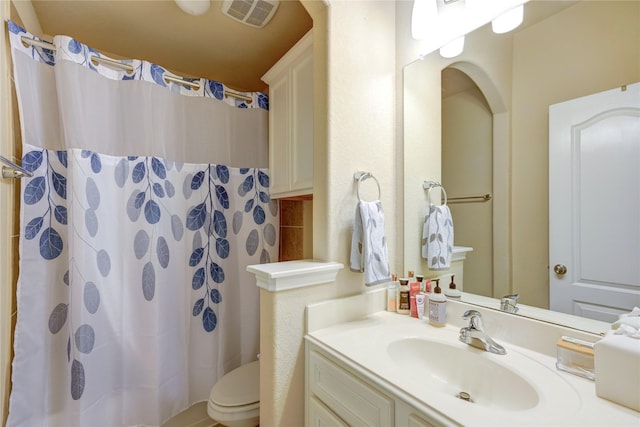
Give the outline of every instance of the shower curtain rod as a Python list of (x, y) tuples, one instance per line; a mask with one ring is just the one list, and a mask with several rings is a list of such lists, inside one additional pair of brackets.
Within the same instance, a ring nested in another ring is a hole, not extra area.
[[(96, 65), (96, 63), (114, 67), (120, 68), (128, 73), (132, 73), (134, 69), (131, 65), (115, 60), (91, 55), (90, 60)], [(39, 47), (53, 51), (56, 51), (56, 46), (48, 41), (38, 40), (23, 35), (21, 39), (25, 46), (30, 45)], [(193, 82), (182, 78), (169, 75), (165, 75), (163, 79), (167, 82), (174, 82), (191, 88), (197, 91), (200, 87), (199, 83)], [(253, 99), (251, 97), (226, 89), (224, 95), (243, 100), (250, 103)]]

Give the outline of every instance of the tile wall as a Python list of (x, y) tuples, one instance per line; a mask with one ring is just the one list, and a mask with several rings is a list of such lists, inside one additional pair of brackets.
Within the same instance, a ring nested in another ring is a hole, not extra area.
[(280, 199), (280, 240), (279, 261), (286, 261), (313, 258), (312, 231), (312, 200), (305, 198), (297, 198), (293, 199)]

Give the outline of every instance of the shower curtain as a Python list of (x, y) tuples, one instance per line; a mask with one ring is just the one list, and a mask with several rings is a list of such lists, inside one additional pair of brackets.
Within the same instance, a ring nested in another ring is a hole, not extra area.
[(33, 172), (33, 177), (22, 179), (19, 281), (17, 297), (18, 310), (8, 426), (105, 426), (158, 425), (196, 402), (207, 400), (211, 387), (222, 374), (255, 358), (259, 350), (259, 292), (246, 265), (277, 261), (278, 207), (269, 197), (267, 121), (268, 100), (263, 93), (249, 93), (249, 102), (225, 96), (223, 84), (203, 79), (190, 79), (196, 88), (168, 81), (169, 70), (144, 61), (129, 59), (130, 71), (106, 65), (94, 49), (66, 36), (55, 36), (53, 50), (22, 43), (21, 36), (34, 37), (12, 22), (8, 23), (22, 131), (23, 167)]

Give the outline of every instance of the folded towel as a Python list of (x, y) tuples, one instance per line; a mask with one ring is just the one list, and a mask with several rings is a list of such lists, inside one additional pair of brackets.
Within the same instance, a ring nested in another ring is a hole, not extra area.
[(350, 266), (351, 271), (365, 273), (365, 285), (370, 286), (390, 281), (390, 277), (384, 223), (384, 214), (381, 203), (379, 200), (371, 202), (360, 201), (356, 207), (351, 247)]
[(634, 338), (640, 338), (640, 307), (635, 307), (630, 313), (624, 313), (620, 315), (618, 320), (612, 324), (611, 328), (616, 335), (623, 335)]
[(640, 331), (639, 329), (632, 326), (625, 324), (623, 324), (619, 326), (613, 331), (613, 334), (618, 335), (623, 335), (631, 338), (640, 339)]
[(630, 313), (624, 313), (619, 315), (619, 319), (621, 319), (627, 317), (640, 317), (640, 307), (634, 307)]
[(618, 320), (612, 324), (612, 329), (615, 330), (619, 328), (620, 326), (624, 325), (635, 328), (635, 329), (640, 330), (640, 317), (633, 316), (629, 316), (627, 317), (623, 317)]
[(425, 219), (422, 237), (422, 257), (426, 259), (429, 270), (445, 270), (450, 268), (451, 258), (453, 248), (454, 234), (453, 223), (450, 210), (447, 205), (443, 205), (437, 206), (430, 203)]

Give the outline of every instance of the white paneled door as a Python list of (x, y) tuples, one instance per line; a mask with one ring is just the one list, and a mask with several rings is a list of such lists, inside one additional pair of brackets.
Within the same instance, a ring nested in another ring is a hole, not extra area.
[(550, 309), (609, 322), (617, 320), (618, 315), (640, 305), (640, 82), (627, 86), (553, 105), (549, 109), (549, 177)]

